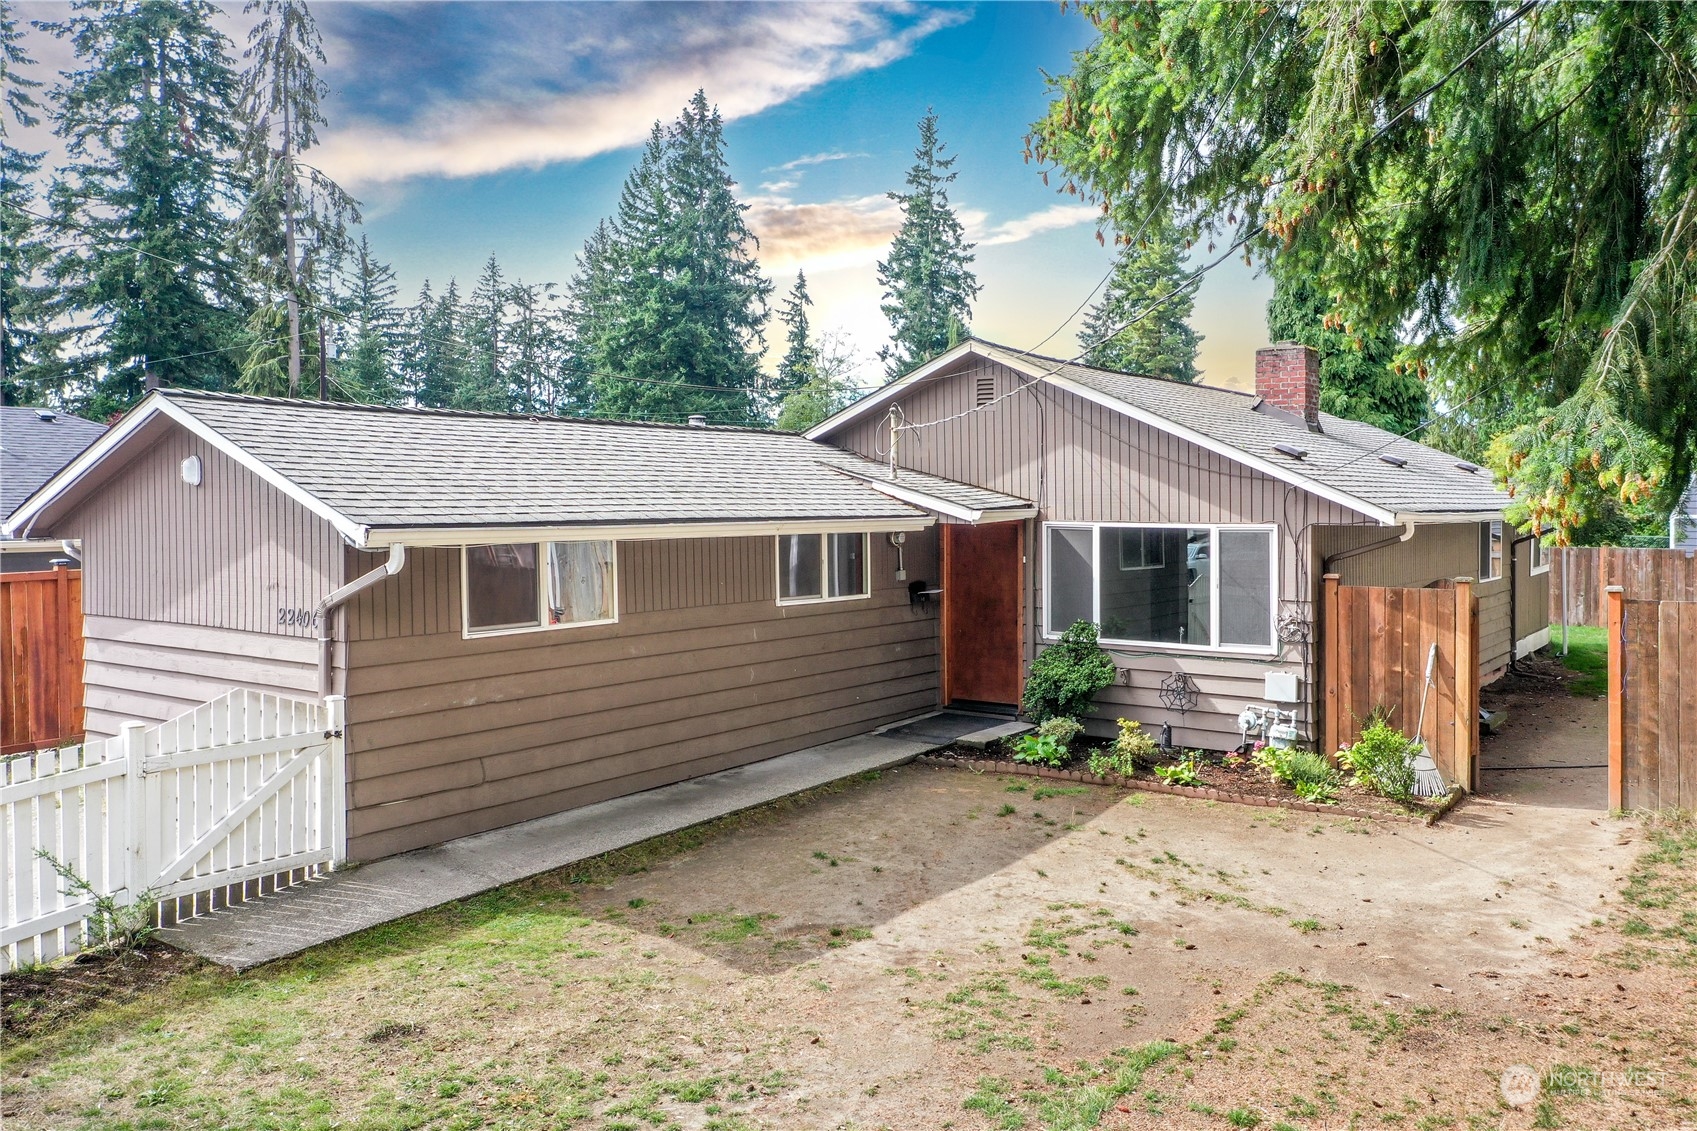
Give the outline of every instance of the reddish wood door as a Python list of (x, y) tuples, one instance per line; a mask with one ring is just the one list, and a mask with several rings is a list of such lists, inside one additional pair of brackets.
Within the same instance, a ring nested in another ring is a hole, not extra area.
[(1020, 699), (1022, 666), (1023, 522), (1004, 522), (981, 526), (942, 524), (943, 693), (945, 702), (970, 701), (995, 704), (1017, 704)]

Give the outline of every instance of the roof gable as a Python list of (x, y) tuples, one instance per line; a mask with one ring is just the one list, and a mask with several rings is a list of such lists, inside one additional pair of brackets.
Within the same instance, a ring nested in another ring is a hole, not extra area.
[(106, 426), (72, 415), (27, 406), (0, 406), (0, 519), (8, 515), (106, 431)]

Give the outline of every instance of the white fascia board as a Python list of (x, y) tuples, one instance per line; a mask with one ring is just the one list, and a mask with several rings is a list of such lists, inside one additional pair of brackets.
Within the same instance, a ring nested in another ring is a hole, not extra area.
[(1042, 379), (1083, 398), (1203, 448), (1378, 521), (1382, 525), (1401, 525), (1398, 516), (1390, 511), (1344, 492), (1304, 477), (1270, 460), (1208, 436), (1187, 427), (1089, 387), (1051, 373), (1044, 373)]
[(815, 533), (876, 533), (917, 531), (931, 526), (935, 520), (931, 515), (919, 515), (907, 518), (804, 520), (748, 522), (696, 522), (557, 526), (371, 528), (362, 548), (381, 549), (399, 543), (414, 548), (534, 542), (611, 541), (636, 541), (758, 536)]
[(1503, 511), (1499, 510), (1491, 510), (1456, 512), (1401, 513), (1397, 516), (1399, 522), (1411, 522), (1417, 525), (1431, 525), (1473, 523), (1503, 519)]
[(903, 391), (929, 378), (943, 368), (969, 353), (977, 353), (974, 342), (969, 340), (924, 364), (902, 378), (871, 393), (866, 397), (842, 410), (803, 434), (808, 440), (818, 440), (845, 425), (886, 405)]
[(7, 538), (30, 538), (29, 528), (44, 509), (61, 496), (85, 474), (100, 464), (119, 444), (159, 413), (157, 398), (152, 402), (144, 402), (98, 439), (45, 483), (9, 516), (1, 528)]

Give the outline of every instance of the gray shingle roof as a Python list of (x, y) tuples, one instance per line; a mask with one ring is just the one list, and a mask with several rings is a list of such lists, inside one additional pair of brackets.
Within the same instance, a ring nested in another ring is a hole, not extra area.
[(892, 473), (888, 465), (869, 460), (850, 452), (825, 448), (821, 444), (820, 461), (843, 470), (854, 476), (906, 488), (935, 499), (974, 511), (1025, 510), (1033, 506), (1030, 501), (984, 488), (908, 469), (900, 469), (898, 475)]
[[(975, 339), (975, 352), (1025, 371), (1048, 372), (1200, 434), (1232, 448), (1288, 468), (1288, 473), (1392, 512), (1412, 514), (1470, 513), (1502, 510), (1511, 500), (1495, 487), (1489, 471), (1468, 472), (1458, 467), (1458, 458), (1364, 423), (1321, 413), (1321, 433), (1310, 432), (1299, 420), (1278, 411), (1254, 410), (1257, 398), (1251, 393), (1126, 374), (1033, 355)], [(1296, 460), (1275, 450), (1277, 444), (1291, 445), (1308, 453)], [(1382, 461), (1380, 454), (1407, 461), (1401, 468)]]
[[(75, 416), (30, 407), (0, 406), (0, 518), (7, 516), (48, 480), (106, 431), (105, 426)], [(52, 420), (43, 420), (41, 412), (52, 412)]]
[(900, 519), (920, 517), (924, 513), (820, 462), (821, 446), (798, 435), (750, 429), (647, 424), (341, 405), (169, 390), (168, 401), (356, 523), (376, 528)]

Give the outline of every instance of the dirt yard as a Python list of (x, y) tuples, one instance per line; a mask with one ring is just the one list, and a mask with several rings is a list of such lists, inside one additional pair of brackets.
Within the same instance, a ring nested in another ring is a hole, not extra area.
[[(1670, 1127), (1692, 1124), (1697, 1058), (1697, 837), (1547, 804), (1473, 800), (1432, 830), (913, 766), (395, 924), (239, 977), (203, 966), (7, 1044), (2, 1108), (8, 1128), (131, 1127), (1061, 1128)], [(1543, 1097), (1511, 1111), (1498, 1083), (1513, 1064), (1546, 1076)]]

